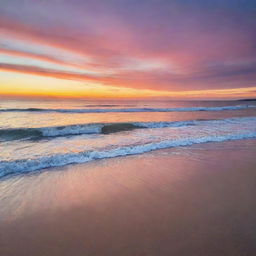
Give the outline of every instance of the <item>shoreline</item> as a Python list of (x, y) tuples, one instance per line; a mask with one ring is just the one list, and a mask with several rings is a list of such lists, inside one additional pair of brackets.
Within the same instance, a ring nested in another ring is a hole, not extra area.
[(0, 182), (0, 254), (5, 256), (30, 255), (128, 255), (177, 255), (181, 256), (252, 255), (256, 248), (254, 236), (256, 209), (254, 202), (256, 190), (256, 159), (256, 140), (241, 140), (216, 143), (199, 144), (191, 146), (159, 150), (143, 154), (95, 161), (87, 163), (54, 168), (40, 173), (11, 177)]

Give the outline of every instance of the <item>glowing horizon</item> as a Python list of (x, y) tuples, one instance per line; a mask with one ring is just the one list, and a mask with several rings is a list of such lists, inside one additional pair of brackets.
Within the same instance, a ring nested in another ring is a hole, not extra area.
[(256, 97), (256, 67), (255, 36), (256, 22), (254, 18), (255, 2), (251, 0), (243, 1), (218, 0), (210, 1), (155, 1), (119, 1), (111, 0), (106, 2), (95, 0), (82, 1), (76, 0), (71, 2), (66, 0), (37, 2), (30, 0), (4, 0), (0, 4), (0, 96), (8, 97), (106, 98), (153, 98), (188, 99), (235, 99)]

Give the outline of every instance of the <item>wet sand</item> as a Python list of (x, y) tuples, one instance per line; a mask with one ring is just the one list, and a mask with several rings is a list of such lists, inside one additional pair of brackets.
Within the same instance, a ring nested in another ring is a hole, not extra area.
[(82, 255), (95, 256), (107, 255), (134, 256), (151, 255), (206, 256), (228, 255), (233, 256), (256, 255), (256, 206), (255, 202), (256, 188), (256, 140), (203, 144), (157, 151), (140, 155), (97, 161), (85, 164), (68, 166), (35, 174), (13, 177), (0, 181), (0, 255), (7, 256), (60, 256), (78, 256)]

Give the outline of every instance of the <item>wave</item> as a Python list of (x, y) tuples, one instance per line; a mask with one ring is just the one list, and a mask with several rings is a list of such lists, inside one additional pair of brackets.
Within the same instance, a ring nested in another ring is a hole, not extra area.
[(92, 134), (108, 134), (118, 132), (131, 130), (136, 129), (154, 128), (177, 127), (182, 126), (193, 125), (200, 120), (192, 120), (190, 121), (184, 121), (162, 122), (141, 122), (119, 123), (93, 123), (72, 125), (62, 126), (44, 127), (36, 128), (20, 128), (0, 129), (0, 141), (6, 141), (26, 139), (41, 139), (47, 137), (67, 136), (71, 135)]
[(200, 119), (181, 121), (171, 121), (149, 122), (140, 122), (118, 123), (91, 123), (71, 125), (61, 126), (44, 127), (34, 128), (18, 128), (0, 129), (0, 142), (7, 141), (17, 140), (32, 139), (37, 140), (52, 137), (67, 136), (87, 134), (109, 134), (117, 132), (127, 131), (137, 129), (153, 129), (157, 128), (178, 127), (196, 125), (198, 125), (204, 122), (213, 121), (211, 122), (218, 121), (230, 122), (240, 120), (247, 120), (249, 121), (256, 118), (254, 117), (237, 117), (239, 118), (215, 119)]
[(233, 106), (211, 107), (192, 107), (170, 108), (105, 108), (83, 109), (55, 109), (33, 108), (4, 108), (0, 109), (0, 112), (48, 112), (69, 113), (115, 113), (136, 112), (183, 112), (204, 111), (215, 111), (236, 110), (241, 110), (251, 108), (256, 108), (256, 106), (254, 105), (235, 105), (237, 106)]
[(0, 162), (0, 177), (12, 174), (19, 173), (25, 173), (47, 168), (52, 167), (64, 166), (69, 164), (82, 163), (88, 162), (93, 160), (111, 158), (121, 156), (140, 154), (154, 150), (167, 148), (181, 146), (187, 146), (195, 144), (205, 143), (210, 142), (219, 142), (231, 140), (236, 140), (245, 139), (256, 138), (256, 131), (254, 132), (235, 134), (223, 135), (217, 136), (214, 134), (210, 136), (206, 136), (197, 138), (187, 138), (167, 140), (163, 141), (150, 143), (139, 145), (135, 145), (119, 147), (114, 148), (107, 150), (108, 149), (86, 151), (75, 153), (57, 154), (43, 157), (35, 159), (24, 159), (12, 161), (4, 161)]

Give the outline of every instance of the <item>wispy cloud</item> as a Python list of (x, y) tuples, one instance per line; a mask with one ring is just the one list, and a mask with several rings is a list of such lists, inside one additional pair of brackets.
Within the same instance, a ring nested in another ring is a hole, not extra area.
[[(14, 56), (18, 58), (29, 58), (55, 64), (57, 68), (46, 68), (39, 65), (18, 65), (12, 62), (0, 64), (0, 70), (52, 77), (62, 79), (88, 81), (96, 81), (107, 86), (125, 87), (139, 89), (168, 90), (174, 91), (207, 89), (235, 88), (255, 86), (256, 78), (256, 54), (255, 50), (256, 38), (255, 34), (256, 24), (253, 11), (256, 7), (255, 1), (249, 0), (245, 4), (243, 0), (231, 1), (226, 0), (166, 1), (162, 0), (122, 1), (86, 1), (76, 0), (71, 2), (67, 0), (59, 1), (37, 2), (30, 0), (1, 1), (0, 8), (0, 31), (2, 39), (13, 38), (22, 41), (28, 47), (17, 47), (14, 39), (12, 44), (7, 45), (0, 42), (0, 53)], [(60, 71), (57, 66), (65, 66), (71, 70)], [(37, 46), (35, 50), (29, 50), (29, 44)], [(50, 47), (51, 51), (43, 51), (43, 47)]]

